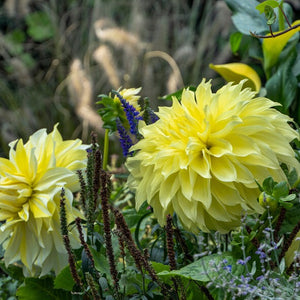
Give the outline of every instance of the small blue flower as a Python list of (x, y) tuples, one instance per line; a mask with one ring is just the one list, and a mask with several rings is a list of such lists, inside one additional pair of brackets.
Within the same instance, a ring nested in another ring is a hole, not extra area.
[(251, 258), (251, 256), (247, 256), (249, 257), (245, 258), (245, 260), (239, 259), (237, 262), (237, 264), (244, 265), (248, 264), (247, 263)]
[(223, 269), (228, 271), (230, 274), (232, 271), (232, 265), (227, 265), (223, 267)]

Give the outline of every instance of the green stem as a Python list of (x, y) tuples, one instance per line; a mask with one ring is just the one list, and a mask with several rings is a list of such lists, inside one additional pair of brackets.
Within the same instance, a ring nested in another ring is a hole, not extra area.
[(107, 170), (108, 157), (109, 151), (109, 130), (107, 129), (105, 129), (104, 145), (103, 162), (103, 170)]

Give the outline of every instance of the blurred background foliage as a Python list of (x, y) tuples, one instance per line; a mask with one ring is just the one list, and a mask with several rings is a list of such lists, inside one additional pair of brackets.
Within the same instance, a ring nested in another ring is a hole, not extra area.
[[(82, 138), (85, 142), (89, 142), (89, 134), (92, 129), (103, 136), (102, 122), (97, 112), (96, 101), (99, 94), (109, 93), (113, 89), (135, 87), (143, 87), (141, 95), (148, 97), (152, 108), (156, 109), (158, 105), (165, 104), (159, 97), (176, 91), (184, 86), (198, 84), (203, 77), (210, 78), (217, 77), (213, 85), (221, 85), (224, 81), (209, 67), (209, 63), (220, 64), (236, 61), (242, 61), (251, 65), (261, 74), (259, 67), (259, 55), (251, 45), (259, 42), (253, 38), (243, 39), (237, 52), (230, 47), (234, 44), (230, 35), (236, 31), (231, 22), (231, 12), (224, 1), (210, 0), (191, 0), (187, 1), (171, 0), (144, 1), (140, 0), (48, 0), (1, 0), (0, 7), (0, 156), (7, 156), (9, 142), (20, 137), (26, 140), (32, 132), (45, 127), (50, 130), (57, 121), (64, 138)], [(299, 14), (299, 1), (287, 1), (292, 5), (293, 11)], [(119, 144), (116, 143), (113, 151), (118, 152)]]
[(203, 77), (210, 78), (217, 75), (208, 67), (209, 62), (222, 63), (230, 60), (232, 56), (229, 43), (229, 36), (232, 29), (229, 10), (224, 1), (208, 0), (181, 1), (175, 0), (144, 1), (140, 0), (68, 0), (64, 1), (52, 0), (47, 1), (35, 0), (6, 0), (0, 2), (0, 156), (7, 155), (9, 142), (20, 137), (26, 139), (33, 132), (41, 128), (51, 129), (55, 123), (60, 122), (59, 128), (65, 138), (81, 137), (85, 142), (89, 141), (89, 133), (92, 129), (103, 135), (102, 125), (95, 103), (99, 94), (108, 93), (113, 88), (143, 87), (141, 95), (148, 97), (153, 108), (160, 104), (158, 97), (171, 93), (184, 86), (198, 84)]

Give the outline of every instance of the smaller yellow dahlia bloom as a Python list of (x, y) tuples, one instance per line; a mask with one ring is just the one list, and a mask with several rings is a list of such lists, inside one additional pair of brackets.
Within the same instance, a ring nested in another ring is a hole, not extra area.
[[(53, 270), (57, 273), (69, 262), (60, 231), (60, 195), (62, 188), (65, 188), (67, 217), (69, 222), (73, 221), (81, 213), (72, 207), (73, 195), (80, 188), (77, 175), (75, 171), (86, 167), (86, 148), (79, 139), (63, 141), (56, 125), (51, 133), (47, 134), (46, 129), (42, 129), (33, 134), (25, 145), (22, 139), (10, 143), (9, 159), (0, 158), (0, 221), (4, 222), (0, 228), (0, 242), (5, 250), (4, 259), (6, 266), (19, 261), (23, 266), (24, 276), (42, 276)], [(71, 240), (74, 247), (80, 246), (76, 234), (71, 233)]]
[[(119, 91), (119, 94), (131, 105), (138, 111), (140, 112), (141, 110), (141, 108), (139, 104), (138, 105), (138, 101), (140, 98), (139, 94), (141, 90), (141, 88), (132, 88), (128, 89), (123, 89)], [(114, 98), (114, 101), (120, 102), (119, 98), (116, 95)]]
[(271, 176), (278, 182), (286, 179), (285, 175), (280, 166), (281, 162), (300, 170), (299, 164), (289, 143), (294, 139), (298, 137), (298, 133), (287, 124), (291, 119), (272, 107), (279, 105), (266, 98), (260, 97), (255, 98), (255, 93), (248, 88), (242, 89), (244, 82), (234, 85), (230, 83), (213, 93), (209, 82), (202, 81), (194, 92), (187, 89), (183, 91), (180, 103), (174, 96), (172, 107), (160, 107), (158, 114), (159, 120), (153, 124), (141, 127), (139, 131), (143, 138), (138, 143), (131, 147), (130, 151), (136, 151), (136, 155), (127, 159), (127, 167), (130, 172), (128, 184), (136, 190), (136, 206), (137, 210), (145, 200), (153, 207), (154, 213), (160, 224), (164, 224), (166, 215), (176, 212), (183, 225), (191, 232), (217, 230), (224, 234), (239, 225), (242, 214), (255, 212), (262, 213), (263, 209), (258, 203), (257, 198), (260, 193), (256, 181), (262, 183), (265, 178)]

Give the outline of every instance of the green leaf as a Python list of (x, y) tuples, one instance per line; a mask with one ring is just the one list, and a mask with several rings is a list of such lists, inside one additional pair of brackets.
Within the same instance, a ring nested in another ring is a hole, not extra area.
[(285, 216), (283, 223), (280, 229), (280, 235), (287, 234), (285, 233), (291, 232), (298, 222), (299, 221), (300, 209), (300, 204), (298, 203), (296, 204), (294, 204), (293, 207), (288, 209)]
[[(173, 276), (177, 275), (183, 278), (190, 279), (203, 282), (208, 282), (212, 280), (217, 280), (227, 275), (229, 271), (224, 268), (227, 265), (231, 265), (232, 269), (231, 273), (237, 275), (242, 273), (243, 267), (236, 264), (236, 259), (232, 257), (229, 253), (225, 252), (221, 254), (213, 254), (202, 258), (178, 270), (169, 271), (163, 271), (157, 274), (159, 277), (164, 278), (175, 277)], [(224, 260), (227, 260), (226, 265)]]
[(275, 23), (276, 17), (276, 15), (273, 8), (271, 6), (267, 5), (266, 5), (264, 9), (265, 16), (267, 20), (267, 23), (269, 26)]
[(110, 274), (110, 270), (107, 258), (102, 254), (94, 249), (95, 248), (90, 247), (90, 250), (93, 256), (95, 264), (95, 268), (101, 273)]
[(20, 56), (21, 61), (24, 63), (27, 68), (32, 69), (36, 64), (36, 62), (33, 58), (29, 53), (22, 53)]
[(157, 262), (151, 261), (151, 264), (157, 274), (158, 273), (165, 271), (170, 271), (170, 267), (169, 265), (165, 265), (161, 263)]
[(240, 32), (236, 32), (230, 35), (230, 43), (232, 52), (235, 53), (238, 51), (241, 43), (242, 37), (243, 36)]
[(10, 265), (7, 267), (6, 267), (4, 262), (2, 259), (0, 262), (0, 268), (11, 277), (21, 282), (24, 280), (24, 276), (23, 274), (22, 267), (15, 265)]
[(160, 97), (159, 98), (159, 99), (164, 100), (172, 100), (173, 96), (174, 97), (180, 101), (181, 101), (181, 99), (182, 93), (184, 89), (188, 89), (194, 92), (195, 90), (196, 92), (196, 87), (192, 86), (188, 86), (190, 87), (183, 88), (173, 93)]
[(281, 103), (283, 107), (279, 109), (286, 113), (287, 113), (289, 108), (295, 99), (296, 95), (297, 87), (298, 82), (292, 72), (292, 67), (296, 57), (296, 49), (293, 49), (293, 51), (289, 51), (289, 56), (281, 57), (284, 59), (278, 60), (282, 62), (281, 63), (274, 75), (267, 81), (266, 86), (267, 93), (267, 97), (277, 102)]
[(101, 99), (101, 100), (95, 103), (101, 105), (101, 107), (98, 111), (98, 112), (101, 117), (103, 121), (103, 128), (111, 130), (113, 132), (117, 130), (116, 125), (116, 121), (118, 117), (125, 128), (129, 128), (129, 124), (126, 118), (126, 116), (122, 107), (119, 101), (114, 101), (114, 99), (109, 96), (105, 95), (100, 95), (98, 97), (102, 98)]
[(279, 199), (281, 197), (287, 196), (289, 192), (289, 190), (287, 182), (283, 182), (285, 181), (281, 182), (280, 182), (275, 185), (273, 189), (272, 196), (273, 196), (277, 199)]
[(23, 54), (23, 44), (22, 44), (25, 40), (25, 36), (24, 32), (18, 29), (15, 30), (4, 36), (4, 40), (7, 44), (9, 53), (12, 55), (20, 55), (22, 52)]
[(54, 35), (54, 28), (52, 24), (51, 20), (48, 15), (44, 12), (40, 11), (36, 12), (34, 12), (27, 15), (25, 20), (28, 27), (27, 32), (35, 41), (40, 42), (44, 41), (53, 37)]
[(272, 8), (280, 7), (279, 6), (279, 2), (278, 2), (274, 0), (267, 0), (263, 2), (256, 6), (256, 8), (260, 13), (264, 13), (265, 11), (265, 7), (268, 6)]
[(56, 277), (54, 281), (54, 288), (57, 289), (63, 289), (67, 291), (72, 291), (73, 287), (74, 287), (75, 283), (71, 274), (70, 267), (68, 266), (66, 266)]
[(258, 33), (265, 33), (268, 29), (264, 16), (262, 16), (256, 8), (259, 4), (259, 2), (254, 0), (240, 1), (242, 0), (225, 0), (226, 3), (233, 12), (232, 20), (237, 30), (246, 35), (250, 35), (250, 31)]
[(45, 277), (43, 278), (26, 278), (24, 284), (18, 288), (16, 295), (19, 300), (54, 300), (67, 299), (65, 300), (71, 299), (71, 295), (65, 291), (53, 288), (53, 279), (50, 277)]
[(265, 179), (263, 183), (263, 189), (267, 194), (271, 195), (273, 190), (273, 186), (274, 187), (276, 183), (274, 181), (272, 177), (269, 177)]
[(280, 202), (287, 202), (292, 201), (296, 199), (296, 195), (295, 194), (291, 194), (285, 197), (281, 197), (279, 201)]

